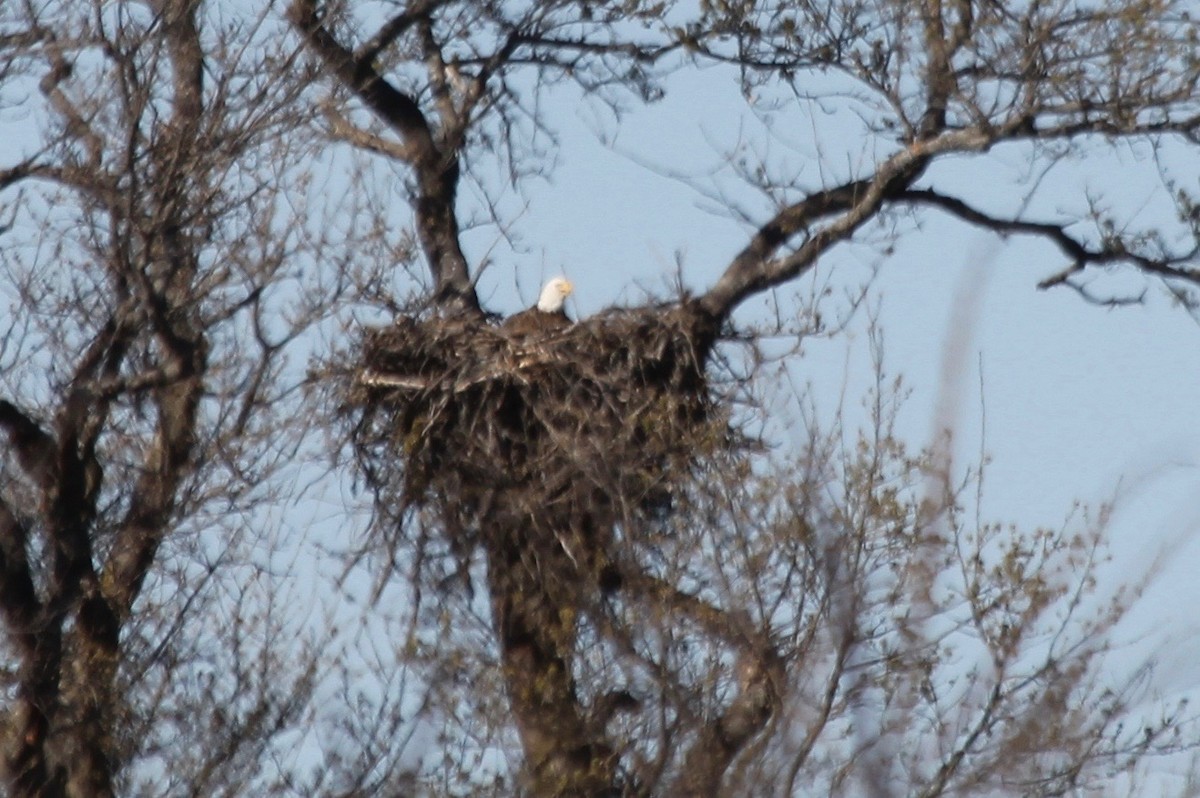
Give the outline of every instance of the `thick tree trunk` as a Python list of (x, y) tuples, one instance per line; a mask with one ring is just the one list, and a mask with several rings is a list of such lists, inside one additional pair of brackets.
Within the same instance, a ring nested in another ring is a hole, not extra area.
[(616, 783), (615, 756), (590, 725), (577, 693), (571, 665), (574, 650), (581, 584), (567, 555), (539, 548), (532, 557), (528, 529), (515, 525), (494, 529), (488, 545), (488, 579), (499, 642), (504, 679), (525, 756), (529, 792), (538, 796), (603, 796), (620, 794)]

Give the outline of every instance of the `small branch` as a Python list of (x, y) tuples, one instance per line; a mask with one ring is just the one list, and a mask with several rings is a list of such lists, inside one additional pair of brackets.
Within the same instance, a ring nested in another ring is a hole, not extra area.
[(440, 118), (443, 135), (443, 143), (447, 139), (460, 141), (467, 125), (465, 116), (461, 116), (455, 106), (450, 85), (453, 81), (443, 54), (440, 42), (435, 38), (432, 21), (427, 16), (418, 23), (419, 32), (418, 36), (423, 51), (429, 83), (429, 90)]
[(51, 68), (41, 80), (39, 84), (39, 89), (66, 122), (66, 131), (69, 136), (81, 142), (87, 154), (87, 164), (90, 169), (99, 170), (103, 159), (104, 142), (84, 116), (62, 90), (61, 85), (72, 76), (73, 67), (52, 37), (46, 37), (50, 43), (46, 49), (51, 61)]
[(331, 107), (323, 107), (324, 116), (329, 125), (329, 134), (334, 138), (347, 143), (356, 148), (401, 161), (407, 161), (410, 156), (410, 152), (403, 142), (385, 138), (357, 126), (343, 115)]
[[(1200, 113), (1176, 119), (1169, 119), (1152, 122), (1138, 122), (1134, 120), (1122, 120), (1110, 109), (1084, 103), (1072, 103), (1053, 107), (1044, 107), (1039, 110), (1039, 119), (1068, 117), (1068, 121), (1055, 124), (1041, 123), (1035, 126), (1030, 126), (1007, 138), (1016, 139), (1036, 139), (1041, 141), (1073, 139), (1089, 135), (1093, 135), (1124, 139), (1177, 134), (1192, 143), (1197, 143), (1200, 135)], [(1078, 119), (1069, 119), (1073, 116), (1082, 116)], [(1101, 115), (1090, 118), (1093, 113)]]
[(0, 191), (26, 179), (42, 180), (75, 190), (95, 200), (108, 208), (114, 207), (122, 197), (121, 193), (113, 188), (113, 184), (106, 173), (98, 170), (94, 171), (72, 166), (53, 166), (30, 159), (7, 169), (0, 170)]
[(430, 387), (431, 380), (421, 376), (414, 376), (378, 373), (368, 370), (360, 374), (357, 383), (370, 387), (402, 388), (416, 390), (422, 390)]
[(371, 39), (367, 40), (354, 54), (355, 59), (367, 63), (371, 62), (385, 49), (402, 36), (420, 19), (425, 18), (440, 5), (446, 4), (443, 0), (439, 2), (427, 2), (417, 3), (403, 13), (397, 15), (384, 24)]
[(969, 755), (981, 736), (988, 732), (995, 723), (995, 717), (1007, 695), (1002, 688), (1002, 681), (998, 676), (986, 702), (976, 721), (961, 743), (942, 764), (932, 782), (921, 794), (922, 798), (934, 798), (943, 795), (951, 780), (958, 771), (965, 757)]
[(31, 158), (6, 169), (0, 169), (0, 190), (4, 189), (10, 186), (36, 174), (39, 168), (36, 164), (35, 159)]
[[(481, 370), (457, 377), (450, 386), (450, 392), (457, 394), (484, 383), (502, 379), (510, 382), (529, 383), (522, 372), (535, 368), (562, 364), (563, 358), (550, 350), (513, 350), (508, 357), (498, 362), (486, 364)], [(441, 378), (416, 375), (382, 373), (367, 369), (358, 376), (357, 383), (368, 387), (399, 388), (414, 390), (428, 389), (441, 382)]]
[(1200, 285), (1200, 271), (1178, 267), (1197, 257), (1197, 249), (1176, 257), (1159, 259), (1147, 257), (1130, 251), (1118, 241), (1113, 245), (1092, 249), (1067, 233), (1065, 225), (1016, 219), (1004, 219), (985, 213), (957, 198), (941, 194), (932, 190), (905, 190), (899, 200), (937, 207), (958, 218), (980, 227), (1002, 234), (1017, 234), (1041, 237), (1054, 243), (1072, 261), (1067, 268), (1040, 282), (1037, 288), (1045, 289), (1068, 282), (1070, 277), (1080, 272), (1089, 265), (1101, 265), (1120, 262), (1131, 263), (1140, 270), (1163, 278), (1183, 280)]
[(942, 3), (938, 0), (923, 0), (918, 3), (923, 24), (926, 66), (923, 78), (925, 85), (925, 110), (921, 117), (919, 135), (924, 138), (932, 137), (944, 129), (946, 125), (947, 111), (951, 96), (955, 89), (955, 81), (950, 65), (951, 52), (946, 37)]
[(722, 714), (707, 723), (687, 753), (678, 792), (682, 795), (720, 795), (726, 772), (748, 743), (763, 730), (781, 702), (781, 692), (786, 679), (783, 660), (769, 644), (758, 650), (745, 650), (737, 663), (738, 691)]
[(618, 54), (626, 56), (639, 63), (654, 64), (665, 55), (681, 49), (683, 45), (677, 42), (664, 45), (643, 45), (631, 42), (619, 43), (594, 42), (583, 38), (558, 38), (540, 35), (526, 35), (521, 37), (522, 43), (535, 46), (541, 46), (558, 51), (571, 51), (592, 54)]

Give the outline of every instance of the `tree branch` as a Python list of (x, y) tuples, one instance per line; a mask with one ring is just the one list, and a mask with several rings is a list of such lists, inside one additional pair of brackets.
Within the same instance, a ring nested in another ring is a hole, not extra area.
[(61, 656), (61, 635), (57, 627), (45, 624), (44, 607), (37, 594), (27, 556), (28, 530), (4, 502), (0, 500), (0, 615), (3, 619), (7, 637), (14, 645), (20, 663), (17, 678), (16, 704), (8, 716), (4, 736), (6, 778), (17, 795), (55, 794), (45, 744), (48, 737), (58, 697), (57, 675)]
[(48, 488), (54, 478), (55, 454), (55, 443), (49, 434), (43, 430), (38, 423), (7, 400), (0, 400), (0, 428), (7, 433), (10, 445), (15, 449), (18, 464), (30, 479), (44, 491)]
[[(874, 177), (850, 182), (837, 187), (820, 191), (780, 211), (752, 237), (750, 244), (735, 257), (716, 284), (698, 301), (701, 309), (714, 319), (723, 320), (746, 298), (795, 278), (834, 244), (846, 239), (881, 208), (886, 200), (899, 194), (918, 178), (935, 152), (957, 147), (977, 139), (959, 134), (947, 134), (933, 141), (914, 144), (886, 159)], [(807, 235), (804, 244), (788, 257), (776, 258), (775, 253), (801, 232)], [(808, 231), (811, 225), (834, 213), (845, 214), (817, 232)], [(985, 146), (985, 142), (979, 140), (974, 146)]]
[(1044, 289), (1064, 283), (1073, 275), (1092, 265), (1101, 265), (1119, 262), (1131, 263), (1140, 270), (1163, 278), (1183, 280), (1200, 285), (1200, 270), (1180, 268), (1180, 264), (1193, 260), (1200, 254), (1200, 246), (1182, 255), (1169, 258), (1152, 258), (1129, 251), (1119, 240), (1098, 248), (1090, 248), (1066, 232), (1066, 226), (1051, 223), (999, 218), (985, 213), (957, 198), (948, 196), (929, 189), (911, 189), (903, 192), (899, 200), (936, 207), (958, 218), (980, 227), (1002, 234), (1019, 234), (1041, 237), (1055, 244), (1071, 261), (1068, 268), (1040, 282), (1037, 287)]
[(722, 786), (727, 770), (749, 741), (763, 729), (780, 704), (782, 687), (786, 681), (782, 658), (767, 644), (762, 650), (746, 650), (736, 665), (738, 681), (737, 693), (720, 716), (706, 723), (686, 756), (676, 794), (694, 796), (717, 796), (722, 794)]
[(919, 4), (926, 50), (926, 67), (924, 76), (925, 92), (925, 110), (920, 121), (919, 134), (922, 138), (932, 137), (945, 128), (950, 97), (954, 90), (954, 77), (950, 65), (951, 53), (946, 39), (942, 0), (922, 0)]
[(385, 49), (402, 36), (419, 20), (427, 17), (439, 6), (445, 4), (445, 0), (440, 0), (436, 2), (426, 2), (414, 3), (411, 8), (393, 17), (378, 30), (376, 34), (364, 43), (354, 54), (354, 60), (371, 63)]
[(30, 159), (7, 169), (0, 170), (0, 190), (28, 179), (42, 180), (75, 190), (97, 201), (105, 207), (112, 207), (121, 198), (121, 194), (103, 172), (72, 166), (53, 166)]
[(786, 675), (782, 657), (772, 643), (756, 630), (755, 624), (640, 569), (623, 569), (621, 583), (627, 591), (645, 601), (647, 607), (662, 607), (686, 617), (713, 636), (738, 650), (736, 693), (719, 716), (709, 719), (688, 750), (675, 793), (682, 795), (717, 795), (730, 765), (748, 743), (761, 731), (778, 708)]
[[(341, 44), (322, 23), (315, 0), (295, 0), (289, 8), (289, 16), (309, 47), (337, 80), (362, 100), (373, 113), (398, 133), (403, 142), (405, 159), (414, 170), (417, 184), (416, 213), (418, 233), (435, 283), (435, 302), (477, 314), (480, 308), (460, 241), (455, 205), (459, 176), (458, 151), (439, 147), (429, 120), (413, 98), (392, 86), (378, 71), (370, 59), (357, 56)], [(375, 38), (381, 42), (394, 33), (386, 27)], [(411, 25), (421, 15), (410, 11), (414, 17), (404, 25)], [(393, 19), (393, 28), (401, 24)]]

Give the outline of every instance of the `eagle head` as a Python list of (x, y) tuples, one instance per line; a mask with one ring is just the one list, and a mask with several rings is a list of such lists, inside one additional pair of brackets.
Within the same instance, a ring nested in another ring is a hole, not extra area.
[(572, 283), (564, 277), (556, 277), (547, 282), (544, 286), (537, 304), (537, 309), (546, 313), (556, 313), (561, 311), (566, 297), (570, 295), (573, 289)]

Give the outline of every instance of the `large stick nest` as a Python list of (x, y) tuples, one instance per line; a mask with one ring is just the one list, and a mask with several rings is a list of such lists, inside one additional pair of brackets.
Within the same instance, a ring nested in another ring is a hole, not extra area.
[(355, 416), (354, 445), (369, 479), (402, 507), (425, 506), (439, 510), (450, 533), (471, 538), (508, 516), (528, 527), (532, 536), (540, 525), (560, 536), (566, 528), (607, 528), (634, 515), (658, 514), (669, 508), (672, 482), (688, 472), (699, 453), (721, 444), (728, 433), (725, 421), (715, 418), (703, 367), (709, 343), (698, 336), (696, 318), (683, 306), (668, 309), (612, 310), (561, 330), (527, 334), (479, 319), (400, 319), (392, 325), (368, 330), (362, 339), (360, 367), (348, 389), (348, 404)]

